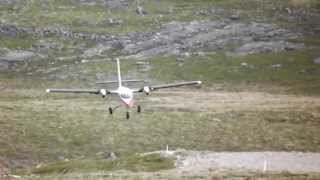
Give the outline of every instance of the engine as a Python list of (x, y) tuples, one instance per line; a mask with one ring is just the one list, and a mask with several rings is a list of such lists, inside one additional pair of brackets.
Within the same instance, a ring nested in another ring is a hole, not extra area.
[(100, 89), (100, 94), (101, 94), (103, 98), (105, 98), (107, 94), (107, 90), (105, 89)]
[(152, 89), (148, 86), (144, 86), (143, 91), (147, 94), (145, 95), (149, 95)]

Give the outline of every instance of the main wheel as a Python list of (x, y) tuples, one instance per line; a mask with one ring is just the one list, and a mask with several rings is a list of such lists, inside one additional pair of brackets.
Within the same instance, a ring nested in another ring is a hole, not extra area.
[(129, 119), (130, 117), (130, 116), (129, 112), (126, 112), (126, 119)]
[(110, 106), (109, 109), (108, 109), (110, 114), (113, 114), (113, 110)]
[(141, 107), (142, 106), (138, 105), (137, 110), (138, 113), (141, 113)]

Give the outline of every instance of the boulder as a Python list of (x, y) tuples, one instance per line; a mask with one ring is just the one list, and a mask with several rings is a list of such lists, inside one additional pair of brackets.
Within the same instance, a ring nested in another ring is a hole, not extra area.
[(314, 64), (319, 64), (320, 66), (320, 57), (317, 58), (313, 60)]
[(101, 55), (105, 52), (111, 49), (112, 49), (112, 47), (107, 45), (100, 44), (96, 46), (89, 49), (85, 50), (81, 57), (87, 58)]
[(32, 60), (37, 56), (34, 52), (21, 50), (12, 50), (14, 51), (10, 51), (3, 56), (0, 56), (0, 60), (2, 60), (10, 62), (16, 62)]
[(141, 16), (147, 15), (147, 13), (142, 6), (137, 6), (136, 11), (137, 14)]

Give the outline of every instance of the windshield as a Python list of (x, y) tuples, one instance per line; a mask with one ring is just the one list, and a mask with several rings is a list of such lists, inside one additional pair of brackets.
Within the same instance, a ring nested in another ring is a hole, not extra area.
[(120, 97), (126, 99), (130, 98), (132, 97), (128, 94), (122, 93), (124, 94), (120, 94)]

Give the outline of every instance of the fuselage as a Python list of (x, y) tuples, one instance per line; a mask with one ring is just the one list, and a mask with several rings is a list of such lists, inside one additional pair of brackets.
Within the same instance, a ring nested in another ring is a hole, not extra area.
[(121, 86), (114, 92), (117, 93), (120, 99), (127, 108), (132, 107), (134, 106), (133, 95), (133, 90), (129, 88), (122, 86)]

